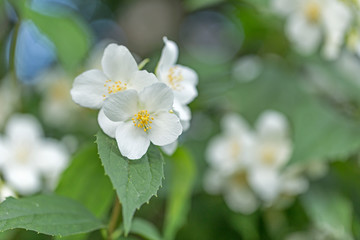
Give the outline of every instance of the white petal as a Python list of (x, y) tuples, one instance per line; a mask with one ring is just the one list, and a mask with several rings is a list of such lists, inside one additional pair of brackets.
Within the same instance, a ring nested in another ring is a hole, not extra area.
[(279, 112), (268, 110), (261, 114), (256, 123), (256, 127), (258, 135), (263, 138), (276, 139), (282, 139), (286, 137), (288, 128), (287, 121), (284, 115)]
[(226, 202), (230, 209), (231, 209), (236, 212), (239, 212), (245, 214), (250, 214), (254, 212), (258, 207), (259, 204), (258, 201), (253, 193), (248, 187), (244, 186), (236, 186), (228, 189), (227, 190), (224, 197)]
[(71, 90), (71, 94), (73, 101), (82, 106), (95, 109), (99, 109), (103, 105), (104, 99), (104, 95), (107, 96), (108, 94), (104, 85), (108, 79), (100, 70), (89, 70), (78, 76), (75, 80), (73, 86)]
[(258, 169), (253, 169), (248, 176), (249, 178), (249, 183), (253, 190), (258, 194), (260, 198), (264, 200), (265, 202), (272, 203), (278, 195), (280, 190), (280, 184), (278, 172), (276, 171), (271, 170), (263, 168), (256, 168)]
[(250, 129), (246, 121), (240, 115), (233, 113), (229, 113), (224, 116), (221, 121), (221, 127), (225, 133), (226, 134), (231, 135), (250, 134)]
[(276, 12), (279, 14), (283, 15), (287, 15), (293, 12), (299, 5), (298, 0), (290, 0), (292, 1), (286, 0), (273, 0), (269, 2), (271, 2), (271, 6), (274, 10)]
[(142, 128), (139, 128), (133, 125), (132, 122), (121, 122), (118, 127), (116, 131), (116, 138), (119, 149), (122, 155), (132, 160), (136, 159), (140, 159), (146, 152), (150, 144), (150, 140), (149, 140), (147, 135)]
[(168, 87), (163, 83), (155, 83), (150, 86), (146, 87), (143, 91), (139, 93), (139, 97), (140, 101), (144, 108), (144, 110), (146, 110), (149, 112), (156, 112), (162, 110), (169, 110), (171, 109), (173, 105), (174, 97), (171, 89)]
[(176, 150), (178, 145), (178, 141), (174, 141), (176, 142), (171, 143), (161, 147), (161, 148), (165, 154), (169, 155), (169, 156), (173, 155), (173, 154)]
[(163, 146), (171, 143), (175, 141), (182, 132), (182, 127), (180, 121), (177, 116), (173, 113), (171, 113), (163, 111), (164, 112), (158, 112), (155, 116), (154, 114), (154, 119), (151, 125), (151, 129), (148, 132), (148, 134), (149, 138), (154, 145)]
[(109, 44), (106, 48), (102, 60), (102, 67), (104, 72), (110, 80), (117, 81), (128, 82), (134, 73), (139, 70), (136, 62), (134, 58), (131, 54), (129, 50), (124, 46), (119, 45), (115, 44)]
[(40, 178), (37, 172), (32, 169), (24, 167), (19, 167), (15, 168), (11, 168), (6, 170), (8, 171), (4, 171), (4, 177), (6, 181), (9, 185), (10, 186), (19, 193), (23, 195), (29, 195), (34, 193), (40, 190), (41, 189), (41, 185)]
[(5, 165), (5, 163), (9, 156), (9, 152), (8, 145), (5, 139), (1, 137), (0, 138), (0, 169), (4, 163)]
[(196, 72), (192, 69), (188, 67), (181, 65), (177, 65), (174, 67), (177, 67), (181, 73), (181, 74), (183, 78), (183, 82), (185, 82), (189, 84), (191, 84), (195, 86), (198, 84), (198, 76)]
[(141, 70), (143, 71), (136, 71), (131, 80), (128, 84), (128, 89), (134, 89), (138, 91), (138, 92), (142, 91), (145, 87), (152, 85), (154, 83), (158, 82), (158, 80), (154, 74), (152, 73), (147, 72), (146, 70)]
[(104, 111), (102, 108), (99, 112), (98, 117), (98, 122), (100, 127), (106, 135), (107, 134), (109, 137), (114, 138), (115, 138), (116, 128), (118, 127), (119, 123), (120, 122), (115, 122), (110, 120), (104, 113)]
[(167, 72), (169, 68), (170, 68), (175, 65), (176, 62), (178, 57), (178, 48), (175, 42), (172, 41), (167, 39), (168, 38), (164, 37), (163, 40), (165, 44), (164, 48), (163, 48), (162, 52), (156, 71), (157, 76), (160, 76), (162, 72)]
[(182, 126), (183, 132), (187, 131), (190, 127), (190, 120), (180, 120), (180, 122)]
[(189, 107), (185, 105), (178, 103), (180, 102), (174, 99), (173, 109), (177, 114), (179, 116), (180, 120), (185, 121), (189, 121), (191, 118), (191, 111)]
[(115, 122), (126, 121), (132, 118), (134, 114), (138, 113), (138, 93), (134, 90), (128, 90), (120, 92), (111, 95), (105, 102), (103, 107), (104, 113), (110, 120)]
[(294, 43), (298, 50), (300, 54), (308, 55), (314, 53), (318, 47), (320, 43), (321, 39), (321, 32), (320, 27), (316, 24), (309, 23), (304, 15), (298, 14), (292, 14), (289, 18), (286, 27), (286, 32), (290, 40)]
[(12, 116), (9, 120), (5, 130), (6, 135), (10, 138), (12, 142), (16, 142), (23, 141), (33, 142), (40, 138), (43, 134), (41, 126), (36, 118), (31, 115), (23, 114), (17, 114)]
[(66, 147), (59, 142), (55, 140), (51, 139), (47, 139), (41, 143), (41, 147), (37, 151), (35, 159), (35, 164), (37, 167), (37, 169), (46, 175), (58, 175), (64, 170), (68, 163), (69, 159), (69, 154), (66, 149)]

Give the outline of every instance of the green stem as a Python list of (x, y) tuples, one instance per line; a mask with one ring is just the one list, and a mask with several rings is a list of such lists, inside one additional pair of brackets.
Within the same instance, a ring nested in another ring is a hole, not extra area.
[(115, 199), (113, 208), (111, 216), (108, 227), (108, 231), (107, 240), (113, 240), (112, 237), (114, 231), (117, 225), (118, 219), (120, 215), (121, 207), (120, 201), (119, 200), (117, 196), (116, 195), (116, 199)]
[(18, 34), (20, 26), (20, 21), (18, 21), (15, 25), (13, 32), (12, 40), (10, 48), (9, 64), (10, 70), (11, 73), (14, 86), (16, 87), (18, 83), (17, 79), (16, 70), (16, 47), (18, 38)]

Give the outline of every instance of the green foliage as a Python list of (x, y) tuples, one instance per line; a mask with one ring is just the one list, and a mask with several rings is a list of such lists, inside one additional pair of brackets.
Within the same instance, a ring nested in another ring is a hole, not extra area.
[(167, 209), (165, 217), (164, 234), (164, 239), (174, 239), (176, 233), (182, 225), (186, 222), (186, 218), (189, 210), (190, 209), (191, 193), (192, 188), (195, 177), (195, 166), (194, 161), (190, 153), (184, 148), (178, 148), (177, 150), (171, 158), (172, 169), (171, 173), (170, 194), (168, 198), (168, 202)]
[(80, 202), (92, 212), (96, 217), (102, 218), (106, 215), (111, 205), (114, 198), (113, 189), (109, 179), (105, 174), (99, 158), (97, 154), (97, 148), (95, 144), (91, 143), (80, 150), (78, 154), (72, 160), (71, 164), (63, 174), (56, 190), (57, 194), (74, 199)]
[(351, 239), (352, 217), (352, 206), (350, 202), (345, 198), (341, 195), (335, 192), (326, 192), (319, 189), (309, 191), (303, 198), (303, 204), (306, 211), (316, 226), (321, 229), (330, 233), (339, 239)]
[(125, 234), (129, 233), (132, 219), (136, 209), (140, 208), (145, 203), (149, 201), (152, 196), (156, 194), (161, 185), (164, 174), (163, 168), (164, 162), (163, 158), (159, 150), (154, 146), (150, 146), (147, 153), (140, 160), (129, 160), (121, 155), (120, 153), (115, 139), (110, 138), (101, 131), (99, 131), (97, 137), (98, 151), (106, 173), (109, 177), (116, 191), (122, 206), (123, 219)]
[(8, 198), (0, 205), (0, 231), (3, 231), (16, 228), (22, 228), (28, 230), (32, 230), (40, 233), (57, 236), (64, 236), (92, 231), (103, 227), (103, 224), (82, 205), (70, 199), (53, 195), (40, 195), (32, 197), (24, 198), (20, 199)]
[(322, 102), (316, 97), (310, 94), (303, 85), (303, 79), (285, 69), (282, 62), (276, 62), (277, 66), (270, 63), (260, 79), (246, 84), (240, 84), (231, 91), (229, 95), (237, 105), (236, 108), (240, 110), (240, 113), (250, 117), (252, 119), (256, 119), (261, 112), (267, 109), (274, 109), (282, 112), (289, 118), (293, 131), (291, 134), (294, 140), (294, 150), (292, 159), (292, 163), (337, 158), (346, 156), (360, 147), (360, 138), (359, 140), (360, 128), (351, 120), (346, 118), (341, 114)]
[[(96, 144), (92, 143), (82, 148), (79, 152), (73, 159), (70, 165), (62, 175), (56, 190), (57, 194), (77, 200), (90, 210), (94, 215), (100, 218), (104, 218), (106, 216), (114, 198), (114, 192), (109, 178), (104, 174), (104, 170), (101, 164), (101, 161), (98, 156)], [(81, 235), (79, 236), (71, 236), (61, 239), (68, 240), (78, 240), (86, 238), (86, 235)]]
[(137, 235), (141, 236), (145, 239), (150, 240), (159, 240), (162, 238), (161, 237), (158, 231), (155, 226), (151, 223), (143, 219), (137, 218), (135, 218), (132, 223), (131, 229), (130, 232)]
[(27, 0), (13, 0), (12, 2), (16, 7), (21, 20), (31, 20), (39, 29), (39, 30), (53, 42), (56, 48), (58, 57), (62, 65), (69, 70), (74, 70), (83, 59), (87, 53), (90, 47), (90, 33), (86, 25), (81, 22), (76, 16), (69, 13), (65, 15), (63, 14), (58, 14), (58, 16), (50, 16), (37, 12), (30, 8)]

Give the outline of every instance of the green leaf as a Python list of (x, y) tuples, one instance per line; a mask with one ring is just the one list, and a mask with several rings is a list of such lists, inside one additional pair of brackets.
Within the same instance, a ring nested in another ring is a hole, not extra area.
[(352, 219), (352, 206), (349, 200), (342, 196), (338, 193), (332, 192), (327, 192), (320, 189), (315, 189), (306, 194), (302, 199), (303, 204), (307, 213), (310, 217), (315, 225), (320, 229), (327, 232), (332, 234), (337, 239), (352, 239), (351, 235)]
[(121, 155), (120, 153), (115, 139), (110, 138), (101, 131), (99, 131), (97, 137), (98, 151), (106, 173), (109, 177), (116, 191), (122, 206), (122, 210), (125, 233), (126, 235), (130, 231), (131, 221), (136, 209), (140, 208), (145, 203), (149, 201), (152, 196), (156, 194), (161, 185), (164, 174), (163, 167), (164, 161), (159, 149), (152, 145), (149, 148), (147, 153), (140, 160), (129, 160)]
[(107, 214), (114, 198), (114, 192), (110, 180), (105, 174), (97, 153), (97, 144), (91, 143), (82, 148), (79, 152), (73, 159), (70, 165), (62, 175), (56, 190), (57, 194), (77, 200), (90, 210), (96, 217), (102, 218)]
[(40, 233), (57, 236), (65, 236), (75, 234), (89, 232), (104, 227), (100, 220), (99, 220), (94, 216), (82, 205), (70, 199), (53, 195), (39, 195), (37, 196), (19, 199), (7, 198), (4, 202), (0, 204), (0, 231), (3, 231), (16, 228), (22, 228), (28, 230), (32, 230)]
[(143, 219), (137, 218), (135, 218), (132, 223), (131, 229), (130, 232), (134, 234), (136, 234), (143, 237), (148, 240), (159, 240), (162, 238), (161, 237), (158, 231), (155, 226), (151, 223)]
[(168, 240), (170, 239), (174, 239), (176, 233), (179, 229), (186, 221), (187, 214), (190, 208), (191, 193), (195, 178), (195, 166), (194, 161), (190, 153), (184, 148), (178, 148), (174, 155), (171, 157), (172, 170), (171, 174), (170, 195), (168, 199), (167, 209), (165, 217), (164, 230), (164, 238)]
[(246, 84), (240, 84), (231, 91), (229, 95), (233, 100), (240, 112), (252, 120), (255, 121), (262, 111), (270, 109), (277, 110), (283, 113), (288, 117), (292, 129), (291, 136), (294, 141), (294, 150), (291, 163), (311, 161), (315, 159), (319, 160), (343, 157), (356, 151), (360, 146), (360, 129), (357, 124), (321, 101), (316, 97), (310, 94), (306, 88), (304, 76), (295, 74), (298, 73), (293, 69), (288, 70), (288, 65), (283, 66), (281, 61), (274, 64), (269, 64), (260, 79)]
[(38, 12), (30, 8), (27, 0), (13, 0), (12, 2), (17, 8), (22, 20), (31, 20), (39, 29), (46, 36), (54, 43), (58, 57), (62, 65), (69, 70), (74, 70), (87, 54), (91, 43), (91, 38), (90, 31), (82, 21), (73, 14), (68, 13), (59, 13), (51, 15), (46, 15)]
[[(58, 185), (56, 192), (59, 195), (71, 198), (77, 200), (90, 210), (94, 215), (100, 218), (104, 218), (106, 216), (114, 198), (114, 192), (110, 180), (105, 174), (97, 153), (97, 147), (95, 143), (91, 143), (82, 148), (79, 152), (73, 159), (70, 166), (63, 173)], [(87, 235), (83, 234), (81, 235), (71, 236), (61, 239), (68, 240), (78, 240), (85, 239)]]

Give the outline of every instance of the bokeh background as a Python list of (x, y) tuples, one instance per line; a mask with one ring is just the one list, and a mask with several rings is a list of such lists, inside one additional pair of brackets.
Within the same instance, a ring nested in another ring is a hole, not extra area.
[[(108, 43), (113, 42), (127, 46), (139, 62), (147, 57), (151, 60), (144, 68), (153, 72), (160, 57), (164, 35), (179, 45), (179, 62), (194, 69), (199, 74), (198, 96), (190, 105), (192, 112), (191, 128), (180, 137), (180, 146), (185, 153), (174, 155), (181, 160), (182, 156), (194, 163), (189, 167), (194, 175), (190, 199), (184, 211), (183, 225), (176, 234), (176, 239), (244, 239), (248, 240), (271, 239), (360, 239), (360, 162), (359, 158), (360, 136), (360, 59), (345, 41), (337, 58), (330, 60), (323, 58), (319, 49), (310, 55), (305, 56), (295, 50), (284, 30), (285, 20), (271, 10), (270, 1), (262, 0), (182, 0), (92, 0), (23, 0), (15, 1), (0, 0), (0, 128), (3, 135), (8, 119), (15, 113), (33, 114), (40, 121), (46, 136), (57, 139), (65, 144), (69, 153), (74, 155), (87, 144), (95, 142), (94, 136), (99, 129), (97, 122), (97, 112), (79, 107), (71, 101), (70, 90), (74, 78), (84, 71), (99, 66), (103, 50)], [(221, 133), (220, 121), (228, 113), (240, 114), (252, 127), (264, 110), (274, 110), (283, 114), (288, 122), (292, 153), (287, 164), (300, 166), (309, 184), (306, 191), (292, 198), (292, 202), (283, 207), (260, 205), (251, 215), (230, 210), (221, 193), (213, 195), (204, 191), (204, 176), (209, 166), (205, 153), (211, 139)], [(141, 208), (137, 215), (149, 220), (159, 229), (163, 229), (168, 194), (175, 191), (169, 181), (176, 171), (176, 166), (167, 163), (165, 180), (157, 196)], [(47, 236), (21, 230), (15, 230), (0, 236), (1, 239), (52, 239)], [(101, 239), (101, 232), (94, 232), (88, 239)], [(67, 196), (67, 190), (62, 189), (61, 184), (54, 191)], [(94, 191), (89, 185), (86, 191)]]

